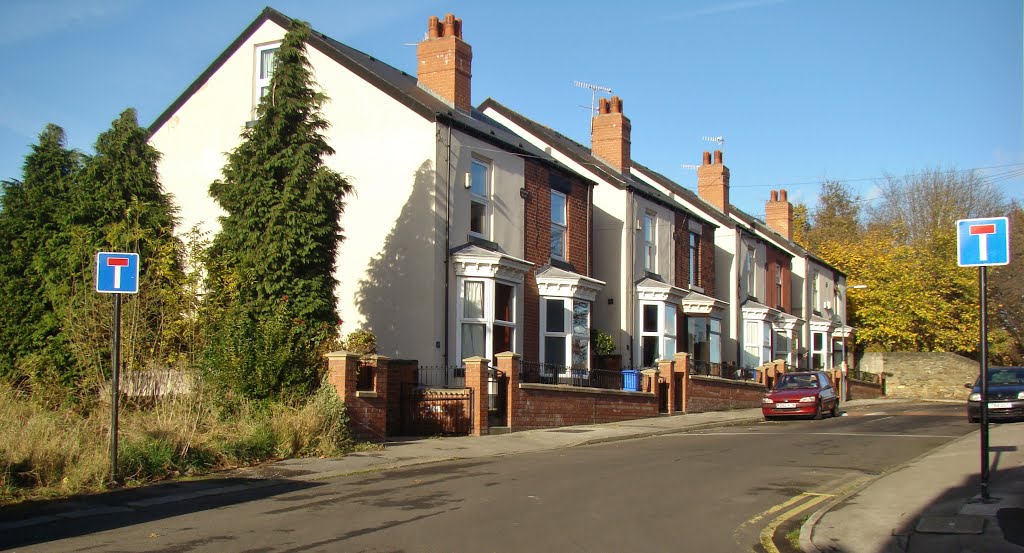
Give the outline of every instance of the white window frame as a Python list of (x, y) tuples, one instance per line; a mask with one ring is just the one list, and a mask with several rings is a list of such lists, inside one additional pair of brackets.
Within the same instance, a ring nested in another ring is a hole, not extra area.
[(753, 368), (759, 365), (759, 360), (761, 348), (761, 330), (758, 328), (762, 321), (752, 320), (745, 320), (743, 324), (743, 348), (741, 365), (745, 368)]
[(642, 227), (644, 247), (644, 269), (649, 272), (656, 273), (657, 251), (656, 243), (657, 239), (657, 217), (655, 213), (648, 211), (644, 213)]
[[(653, 358), (655, 362), (660, 359), (670, 359), (679, 350), (677, 332), (678, 320), (681, 310), (679, 306), (673, 303), (662, 301), (640, 301), (637, 313), (637, 327), (639, 331), (639, 343), (636, 349), (638, 353), (636, 360), (638, 366), (643, 364), (646, 353), (643, 346), (645, 337), (655, 337), (658, 349)], [(644, 306), (656, 306), (656, 315), (657, 327), (655, 331), (649, 331), (644, 328)]]
[[(540, 301), (540, 319), (541, 323), (540, 336), (540, 358), (543, 363), (547, 363), (547, 338), (562, 338), (564, 346), (563, 357), (565, 361), (561, 374), (569, 377), (569, 369), (575, 369), (590, 370), (589, 337), (592, 314), (592, 303), (588, 301), (570, 297), (561, 297), (541, 296)], [(561, 304), (563, 326), (561, 331), (552, 331), (547, 327), (549, 305), (557, 302)], [(574, 324), (575, 308), (579, 304), (586, 304), (586, 323), (582, 332), (578, 332)], [(582, 344), (583, 355), (582, 362), (578, 362), (574, 355), (574, 347), (578, 344)]]
[(689, 284), (693, 286), (700, 286), (699, 278), (700, 262), (700, 235), (691, 231), (689, 234)]
[(781, 309), (783, 306), (783, 286), (782, 267), (780, 263), (776, 263), (775, 268), (775, 284), (777, 297), (776, 299), (777, 307)]
[[(568, 222), (568, 196), (552, 189), (551, 194), (551, 258), (559, 260), (565, 260), (567, 256), (567, 246), (568, 234), (567, 230)], [(561, 235), (561, 249), (557, 251), (554, 246), (554, 237), (556, 233)], [(555, 199), (560, 197), (562, 206), (561, 213), (556, 213), (555, 206)], [(556, 220), (560, 214), (561, 221)]]
[[(467, 177), (467, 185), (470, 195), (469, 222), (469, 234), (483, 238), (490, 239), (490, 226), (491, 204), (490, 199), (493, 176), (493, 167), (490, 161), (474, 157), (471, 161), (470, 171)], [(473, 231), (473, 205), (482, 205), (481, 231)], [(478, 183), (476, 169), (481, 167), (484, 171), (483, 179), (480, 183), (482, 190), (478, 190), (477, 183)]]
[[(822, 331), (812, 331), (811, 334), (809, 364), (809, 370), (827, 370), (831, 368), (830, 365), (831, 360), (828, 354), (828, 346), (829, 340), (826, 332)], [(819, 335), (821, 339), (821, 350), (815, 344), (815, 339)], [(820, 355), (820, 366), (816, 367), (814, 361), (815, 357)]]
[(756, 272), (757, 258), (755, 248), (748, 246), (746, 253), (747, 274), (746, 275), (747, 293), (749, 297), (757, 298), (756, 289)]
[[(458, 363), (461, 364), (463, 353), (463, 325), (480, 325), (484, 327), (484, 351), (482, 357), (492, 360), (498, 352), (493, 351), (493, 347), (495, 327), (511, 328), (511, 346), (513, 350), (517, 349), (517, 329), (519, 316), (518, 303), (520, 288), (518, 284), (504, 280), (482, 277), (460, 277), (457, 282), (458, 290), (457, 313), (458, 321), (456, 343), (456, 350), (459, 356)], [(468, 282), (483, 283), (483, 312), (481, 317), (466, 317), (465, 306), (466, 301), (465, 286)], [(497, 283), (511, 287), (510, 303), (511, 307), (511, 321), (497, 320), (495, 312), (496, 290)]]
[[(281, 42), (267, 44), (255, 46), (254, 59), (254, 66), (253, 75), (254, 79), (253, 98), (253, 113), (255, 114), (256, 108), (259, 104), (264, 94), (264, 89), (268, 94), (270, 90), (270, 84), (273, 74), (273, 65), (277, 57), (276, 53), (280, 50)], [(271, 52), (271, 50), (274, 54), (271, 59), (271, 66), (268, 71), (264, 76), (263, 56), (265, 52)]]
[(812, 290), (811, 309), (812, 313), (821, 313), (820, 304), (820, 296), (818, 283), (819, 271), (812, 271), (811, 286)]

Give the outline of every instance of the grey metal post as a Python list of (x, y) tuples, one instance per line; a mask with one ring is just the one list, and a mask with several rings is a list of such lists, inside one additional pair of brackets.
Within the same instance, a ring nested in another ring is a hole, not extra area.
[(111, 418), (110, 451), (110, 460), (111, 464), (110, 473), (111, 482), (116, 484), (118, 480), (117, 460), (118, 448), (118, 422), (120, 347), (121, 294), (114, 294), (114, 307), (112, 331), (113, 335), (113, 346), (111, 354), (112, 365), (111, 400), (112, 411)]
[(979, 271), (980, 305), (980, 371), (981, 387), (980, 410), (981, 468), (981, 500), (990, 500), (989, 487), (990, 468), (989, 459), (988, 391), (987, 376), (988, 370), (987, 351), (987, 266), (980, 266)]

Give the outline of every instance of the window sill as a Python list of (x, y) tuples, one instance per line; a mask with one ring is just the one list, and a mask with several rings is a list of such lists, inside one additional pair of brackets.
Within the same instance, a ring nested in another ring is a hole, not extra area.
[(688, 287), (690, 290), (703, 294), (705, 291), (703, 287), (690, 284)]
[(356, 391), (356, 398), (375, 398), (380, 397), (376, 391)]

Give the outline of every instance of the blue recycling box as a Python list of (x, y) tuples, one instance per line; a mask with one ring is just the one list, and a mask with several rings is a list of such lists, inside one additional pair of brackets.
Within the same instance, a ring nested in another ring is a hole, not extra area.
[(627, 369), (622, 371), (623, 377), (623, 390), (628, 391), (640, 391), (640, 371), (633, 369)]

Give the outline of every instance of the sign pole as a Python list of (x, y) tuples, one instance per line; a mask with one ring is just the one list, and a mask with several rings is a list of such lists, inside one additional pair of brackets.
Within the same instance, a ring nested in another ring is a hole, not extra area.
[(987, 327), (987, 266), (980, 266), (979, 272), (980, 320), (980, 377), (981, 383), (980, 416), (981, 468), (981, 500), (989, 500), (989, 479), (990, 475), (989, 456), (988, 394)]
[(111, 418), (110, 453), (110, 480), (115, 485), (118, 481), (117, 459), (118, 455), (119, 379), (120, 356), (121, 294), (114, 294), (113, 330), (113, 348), (111, 353), (112, 367), (111, 398), (112, 413)]

